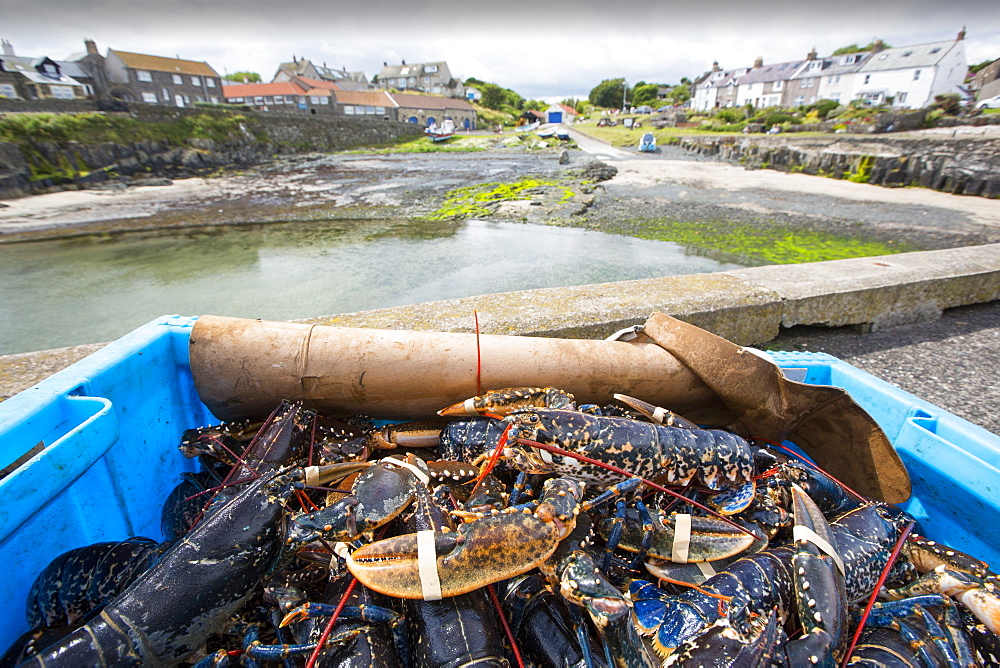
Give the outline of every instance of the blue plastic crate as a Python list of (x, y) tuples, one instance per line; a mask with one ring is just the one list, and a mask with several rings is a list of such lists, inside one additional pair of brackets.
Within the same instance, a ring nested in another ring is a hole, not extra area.
[[(168, 315), (144, 326), (28, 390), (0, 404), (0, 467), (6, 467), (38, 444), (46, 447), (0, 483), (0, 561), (7, 569), (5, 586), (0, 593), (0, 652), (27, 629), (24, 612), (26, 595), (36, 575), (52, 558), (69, 549), (97, 541), (120, 540), (137, 534), (160, 539), (160, 508), (182, 471), (194, 470), (196, 463), (179, 456), (177, 446), (184, 429), (218, 422), (195, 392), (189, 365), (188, 340), (195, 318)], [(922, 533), (991, 562), (1000, 563), (1000, 544), (985, 520), (1000, 512), (1000, 438), (829, 355), (805, 353), (770, 353), (771, 358), (794, 379), (843, 387), (879, 422), (899, 452), (913, 480), (913, 497), (903, 507), (918, 518)]]

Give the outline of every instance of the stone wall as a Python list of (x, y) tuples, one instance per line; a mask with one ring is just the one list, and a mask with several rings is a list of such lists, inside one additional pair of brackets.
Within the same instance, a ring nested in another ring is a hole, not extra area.
[(890, 187), (918, 186), (951, 193), (995, 198), (1000, 197), (1000, 139), (938, 137), (915, 139), (884, 135), (835, 138), (811, 138), (778, 135), (774, 136), (724, 137), (683, 137), (676, 144), (687, 150), (744, 165), (749, 169), (767, 168), (782, 171), (824, 176)]
[[(83, 189), (111, 181), (131, 182), (152, 177), (179, 178), (230, 166), (244, 166), (260, 163), (279, 153), (286, 154), (340, 150), (389, 142), (397, 138), (421, 135), (421, 128), (408, 123), (370, 118), (351, 118), (289, 114), (248, 115), (238, 125), (239, 132), (221, 142), (193, 137), (180, 145), (161, 141), (143, 141), (124, 144), (107, 143), (87, 144), (76, 142), (30, 142), (23, 148), (17, 144), (0, 142), (0, 199), (68, 189)], [(227, 115), (233, 113), (225, 110), (181, 108), (141, 104), (125, 115), (147, 122), (172, 122), (182, 117), (202, 114)]]

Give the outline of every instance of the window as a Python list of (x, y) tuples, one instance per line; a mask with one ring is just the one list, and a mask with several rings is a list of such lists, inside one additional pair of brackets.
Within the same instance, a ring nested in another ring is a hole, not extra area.
[(141, 70), (137, 70), (136, 73), (137, 78), (139, 81), (150, 82), (152, 81), (152, 77), (150, 72)]
[(172, 77), (173, 83), (177, 85), (182, 85), (183, 81), (181, 75), (175, 74)]
[(313, 104), (319, 104), (319, 100), (318, 96), (310, 96), (310, 102)]
[(777, 91), (782, 90), (783, 82), (783, 81), (778, 80), (780, 81), (777, 81), (773, 82), (772, 90)]
[(199, 86), (201, 85), (201, 81), (199, 77), (194, 76), (190, 77), (191, 80), (191, 84), (195, 86)]
[(376, 114), (381, 115), (385, 113), (385, 108), (380, 106), (376, 106), (378, 107), (375, 107)]
[(151, 92), (142, 92), (142, 101), (148, 103), (157, 103), (158, 101), (156, 94)]
[(169, 102), (170, 98), (170, 96), (167, 89), (166, 88), (162, 88), (162, 99)]
[(802, 88), (809, 88), (814, 87), (815, 83), (815, 78), (810, 78), (802, 80), (801, 85)]
[(355, 109), (353, 105), (345, 105), (344, 104), (343, 109), (345, 115), (354, 115), (355, 113)]
[(366, 106), (365, 109), (365, 113), (369, 115), (373, 115), (375, 114), (375, 110), (374, 106)]
[(231, 98), (227, 98), (227, 102), (230, 103), (242, 103), (244, 102), (244, 98), (240, 97), (235, 97)]
[(914, 71), (913, 79), (914, 81), (919, 80), (920, 76), (921, 70), (918, 69)]
[(818, 69), (822, 69), (823, 61), (814, 61), (809, 64), (808, 70), (810, 71), (814, 71)]
[(907, 98), (907, 92), (899, 91), (901, 92), (897, 92), (896, 98), (897, 102), (901, 103), (905, 103)]
[(833, 75), (828, 78), (828, 83), (831, 84), (839, 83), (841, 78), (840, 75)]
[(44, 73), (49, 75), (56, 76), (58, 73), (56, 68), (54, 65), (46, 63), (46, 64), (42, 65), (42, 69)]
[(0, 84), (0, 96), (5, 97), (12, 98), (16, 98), (17, 96), (15, 88), (12, 84)]
[(75, 96), (72, 87), (68, 86), (58, 86), (52, 85), (50, 89), (52, 96), (57, 99), (67, 99), (72, 100)]
[(255, 97), (254, 98), (254, 104), (261, 105), (264, 103), (264, 98), (261, 96), (257, 96)]
[(796, 106), (800, 106), (804, 104), (804, 96), (799, 95), (801, 96), (796, 96), (793, 101), (793, 105)]
[(941, 50), (940, 47), (936, 47), (930, 50), (930, 54), (934, 54), (939, 52)]
[(857, 62), (857, 55), (845, 55), (841, 60), (841, 64), (846, 65), (853, 64)]
[(277, 104), (285, 104), (285, 101), (284, 96), (275, 96), (274, 99), (274, 103)]
[(426, 73), (435, 73), (439, 70), (437, 65), (428, 65), (424, 67)]
[(209, 99), (212, 104), (216, 104), (219, 102), (219, 98), (215, 96), (210, 96), (210, 98)]
[(210, 78), (206, 78), (205, 81), (207, 87), (210, 88), (214, 88), (216, 87), (215, 82), (214, 80)]
[(320, 104), (324, 105), (328, 105), (330, 102), (330, 100), (328, 96), (321, 96), (320, 99)]
[(264, 103), (267, 104), (273, 104), (273, 99), (269, 96), (265, 96), (264, 99)]
[(913, 52), (911, 51), (907, 51), (902, 54), (902, 57), (907, 57), (911, 55), (912, 55)]
[(864, 84), (868, 84), (870, 83), (871, 75), (865, 75), (864, 82)]

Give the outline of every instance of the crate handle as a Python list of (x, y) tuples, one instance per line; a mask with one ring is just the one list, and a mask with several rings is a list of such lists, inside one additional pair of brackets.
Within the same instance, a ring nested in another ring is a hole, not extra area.
[(76, 424), (26, 463), (5, 478), (0, 485), (0, 493), (5, 500), (0, 506), (0, 542), (4, 541), (36, 513), (59, 495), (98, 461), (118, 439), (119, 425), (110, 400), (98, 397), (64, 395), (58, 399), (66, 402), (66, 413)]

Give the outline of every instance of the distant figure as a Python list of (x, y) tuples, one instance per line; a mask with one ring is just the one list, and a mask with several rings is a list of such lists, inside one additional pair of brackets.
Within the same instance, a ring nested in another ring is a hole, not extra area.
[(774, 124), (770, 129), (767, 134), (777, 134), (781, 132), (781, 128), (778, 124)]

